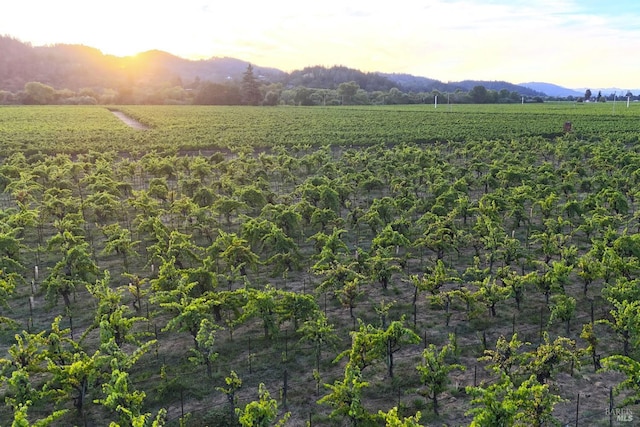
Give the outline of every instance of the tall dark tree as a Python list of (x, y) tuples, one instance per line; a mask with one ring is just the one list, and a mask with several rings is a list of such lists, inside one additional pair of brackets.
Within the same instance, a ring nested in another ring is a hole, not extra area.
[(482, 85), (478, 85), (473, 87), (471, 91), (469, 91), (469, 94), (471, 98), (474, 103), (482, 104), (488, 102), (488, 93), (487, 89), (483, 86)]
[(592, 95), (592, 93), (590, 89), (586, 89), (584, 99), (586, 100), (584, 101), (589, 101), (591, 99)]
[(243, 74), (242, 84), (241, 89), (242, 103), (246, 105), (259, 105), (262, 99), (262, 96), (260, 90), (259, 83), (255, 76), (253, 72), (253, 67), (249, 64), (246, 71)]

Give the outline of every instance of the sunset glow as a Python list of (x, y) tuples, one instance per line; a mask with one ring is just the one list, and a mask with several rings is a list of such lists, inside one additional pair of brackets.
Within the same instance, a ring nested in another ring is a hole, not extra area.
[(288, 71), (312, 65), (342, 65), (367, 71), (407, 73), (447, 81), (468, 79), (503, 80), (512, 82), (545, 81), (573, 88), (589, 86), (633, 88), (640, 87), (640, 58), (634, 51), (640, 44), (640, 3), (629, 1), (608, 2), (568, 0), (553, 1), (461, 0), (398, 1), (391, 3), (329, 0), (321, 3), (304, 3), (288, 0), (258, 3), (187, 0), (170, 3), (114, 0), (107, 2), (25, 0), (0, 4), (0, 33), (37, 45), (61, 43), (81, 44), (97, 48), (107, 55), (127, 56), (156, 48), (189, 59), (229, 56)]

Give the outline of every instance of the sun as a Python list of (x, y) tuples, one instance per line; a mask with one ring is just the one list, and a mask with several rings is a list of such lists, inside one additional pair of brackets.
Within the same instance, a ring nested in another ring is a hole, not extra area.
[(90, 45), (100, 50), (104, 54), (119, 57), (131, 57), (143, 52), (154, 49), (155, 48), (148, 45), (134, 41), (128, 38), (124, 38), (120, 39), (116, 37), (103, 40), (93, 40)]

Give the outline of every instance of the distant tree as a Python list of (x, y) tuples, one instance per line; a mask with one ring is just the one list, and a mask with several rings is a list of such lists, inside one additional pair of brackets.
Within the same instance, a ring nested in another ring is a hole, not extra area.
[(15, 96), (12, 92), (4, 90), (0, 90), (0, 104), (2, 105), (6, 105), (11, 104), (15, 102)]
[(589, 101), (591, 99), (592, 95), (592, 93), (590, 89), (586, 89), (584, 97), (585, 101)]
[(360, 88), (360, 87), (354, 80), (349, 82), (344, 82), (338, 85), (338, 94), (342, 99), (342, 103), (346, 105), (351, 104), (354, 97)]
[(253, 72), (253, 67), (249, 64), (246, 70), (243, 74), (241, 89), (242, 103), (246, 105), (259, 105), (262, 99), (262, 95), (260, 91), (259, 83), (255, 76)]
[(55, 99), (55, 91), (53, 87), (43, 84), (39, 82), (29, 82), (25, 84), (24, 90), (25, 98), (23, 101), (24, 104), (36, 104), (40, 105), (49, 104), (53, 103)]
[(240, 88), (235, 85), (206, 82), (200, 85), (195, 94), (193, 101), (194, 104), (199, 105), (236, 105), (241, 103), (241, 99)]
[(315, 104), (311, 98), (312, 93), (313, 95), (313, 90), (302, 86), (299, 86), (294, 89), (295, 94), (294, 95), (294, 103), (297, 105), (309, 106)]
[(283, 91), (283, 87), (282, 83), (274, 83), (264, 87), (264, 92), (265, 94), (263, 104), (264, 105), (274, 106), (279, 104), (282, 91)]
[(480, 85), (473, 87), (469, 94), (473, 102), (478, 104), (487, 103), (488, 101), (488, 95), (489, 95), (487, 90), (484, 86)]

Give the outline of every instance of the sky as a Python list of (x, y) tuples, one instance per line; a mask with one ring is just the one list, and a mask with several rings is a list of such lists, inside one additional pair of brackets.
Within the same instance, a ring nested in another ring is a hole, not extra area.
[(213, 57), (231, 57), (249, 61), (256, 65), (290, 71), (316, 65), (341, 65), (369, 72), (405, 73), (446, 81), (473, 80), (504, 80), (512, 83), (547, 82), (570, 88), (613, 87), (624, 89), (640, 88), (640, 0), (403, 0), (388, 1), (356, 0), (301, 1), (297, 0), (246, 1), (230, 0), (184, 0), (168, 2), (153, 0), (21, 0), (0, 2), (0, 32), (36, 46), (60, 43), (92, 46), (107, 54), (125, 56), (156, 49), (189, 59), (205, 59)]

